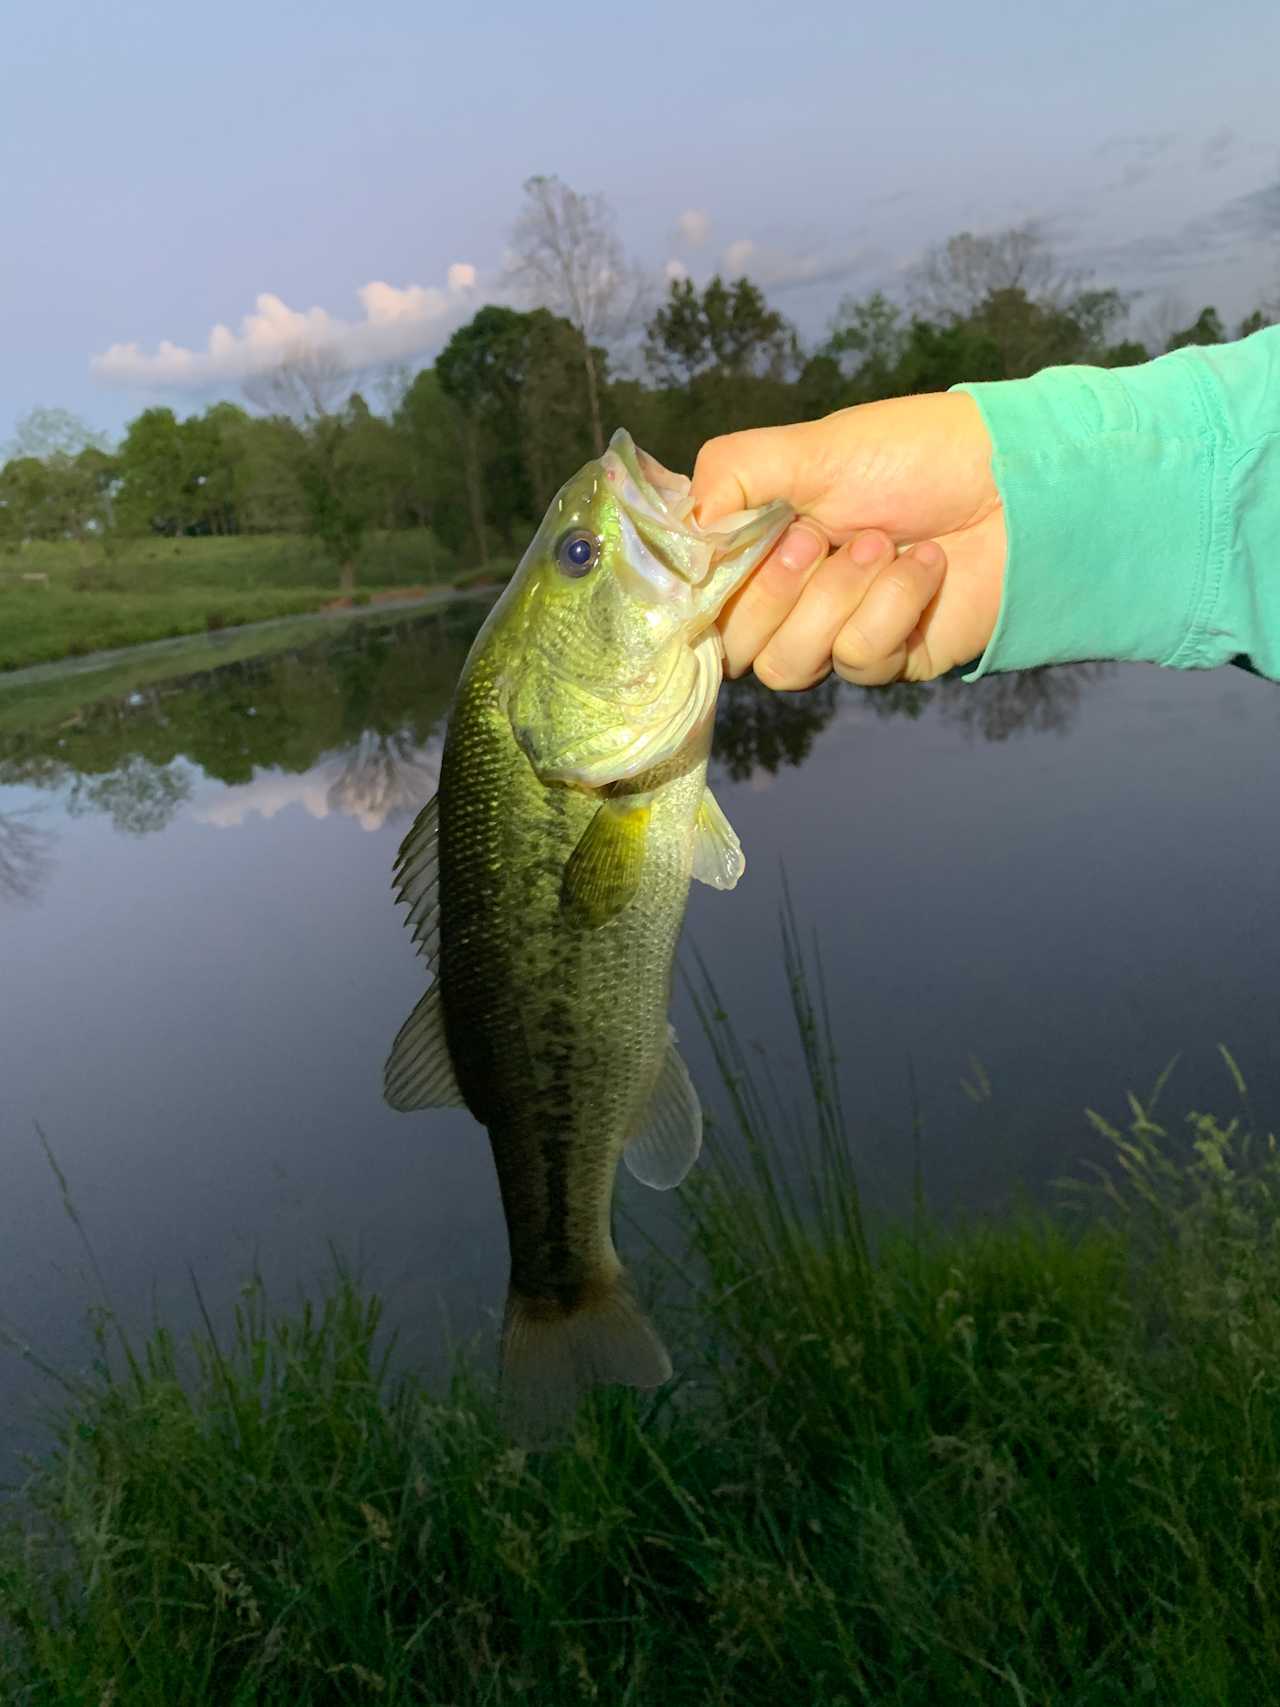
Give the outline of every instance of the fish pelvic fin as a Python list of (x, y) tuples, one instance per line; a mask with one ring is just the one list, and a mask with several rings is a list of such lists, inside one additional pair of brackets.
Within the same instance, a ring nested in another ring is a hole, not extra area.
[(520, 1444), (537, 1449), (554, 1445), (568, 1434), (582, 1396), (595, 1384), (615, 1383), (644, 1389), (660, 1386), (673, 1374), (670, 1358), (650, 1320), (635, 1299), (621, 1269), (613, 1277), (592, 1287), (588, 1295), (574, 1305), (509, 1290), (502, 1334), (501, 1410), (504, 1427)]

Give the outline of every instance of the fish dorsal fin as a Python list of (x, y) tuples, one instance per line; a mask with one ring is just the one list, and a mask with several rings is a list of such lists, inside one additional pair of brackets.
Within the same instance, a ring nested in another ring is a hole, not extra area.
[(457, 1084), (445, 1037), (439, 984), (432, 986), (414, 1008), (397, 1035), (384, 1069), (384, 1098), (391, 1107), (405, 1112), (423, 1108), (462, 1105), (464, 1100)]
[(693, 1166), (702, 1145), (702, 1112), (698, 1097), (671, 1030), (661, 1073), (640, 1127), (625, 1147), (624, 1158), (631, 1175), (652, 1188), (665, 1191), (678, 1185)]
[(643, 867), (650, 813), (647, 794), (605, 800), (597, 810), (567, 862), (562, 881), (562, 903), (568, 913), (590, 928), (598, 928), (618, 913), (636, 896)]
[(406, 922), (412, 937), (433, 971), (438, 958), (440, 936), (438, 879), (439, 873), (438, 794), (423, 807), (400, 847), (393, 874), (393, 888), (397, 901), (406, 904), (409, 910)]
[(704, 791), (695, 823), (692, 876), (699, 881), (721, 890), (732, 889), (744, 872), (746, 863), (739, 839), (708, 786)]

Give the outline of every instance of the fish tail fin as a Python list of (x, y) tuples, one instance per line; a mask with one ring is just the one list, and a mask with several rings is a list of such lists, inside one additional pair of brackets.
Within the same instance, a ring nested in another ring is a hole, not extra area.
[(608, 1280), (593, 1286), (588, 1296), (572, 1305), (509, 1290), (503, 1327), (501, 1389), (503, 1422), (514, 1437), (531, 1446), (550, 1444), (567, 1433), (584, 1392), (594, 1384), (617, 1383), (639, 1388), (659, 1387), (673, 1374), (670, 1358), (650, 1321), (632, 1294), (622, 1270)]

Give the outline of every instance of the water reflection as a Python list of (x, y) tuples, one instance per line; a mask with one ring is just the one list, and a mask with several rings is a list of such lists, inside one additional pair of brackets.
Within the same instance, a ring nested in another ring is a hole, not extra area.
[[(0, 783), (58, 793), (70, 816), (102, 815), (124, 834), (142, 837), (162, 830), (188, 805), (196, 821), (227, 828), (297, 803), (316, 819), (336, 811), (372, 830), (412, 815), (437, 785), (441, 728), (454, 683), (484, 610), (470, 603), (430, 618), (349, 632), (340, 643), (226, 666), (80, 707), (72, 717), (0, 740)], [(918, 718), (929, 708), (987, 741), (1002, 741), (1021, 729), (1064, 732), (1104, 666), (1080, 665), (991, 677), (972, 685), (955, 680), (858, 691), (832, 679), (803, 694), (771, 694), (750, 677), (724, 684), (718, 708), (714, 757), (733, 782), (763, 779), (806, 762), (819, 735), (843, 712), (864, 703), (877, 718)], [(35, 892), (50, 855), (47, 834), (18, 819), (5, 833), (0, 889), (17, 899)], [(200, 775), (225, 786), (214, 801), (194, 801)]]
[(1019, 732), (1066, 734), (1079, 710), (1087, 692), (1117, 667), (1106, 663), (1082, 663), (1046, 667), (985, 677), (974, 683), (963, 682), (959, 673), (928, 684), (902, 683), (866, 691), (866, 700), (877, 716), (917, 718), (933, 706), (943, 721), (967, 730), (988, 742), (1000, 742)]
[(0, 813), (0, 900), (21, 904), (36, 901), (52, 871), (55, 834), (34, 821), (34, 807)]
[(445, 616), (350, 634), (338, 645), (236, 664), (79, 708), (72, 719), (0, 741), (0, 784), (57, 792), (70, 816), (102, 815), (125, 834), (145, 835), (164, 829), (192, 799), (200, 776), (224, 785), (215, 801), (193, 806), (196, 820), (229, 827), (255, 814), (268, 818), (295, 801), (317, 818), (337, 811), (371, 829), (412, 812), (433, 792), (438, 771), (439, 731), (459, 669), (483, 612), (469, 605)]
[(224, 786), (209, 803), (192, 809), (193, 820), (220, 828), (239, 827), (254, 815), (269, 820), (285, 807), (299, 804), (313, 819), (322, 820), (332, 812), (354, 819), (368, 832), (413, 815), (436, 790), (443, 739), (442, 732), (421, 746), (403, 731), (388, 735), (366, 730), (354, 745), (299, 774), (265, 771), (247, 783)]
[(840, 703), (840, 684), (833, 679), (803, 694), (777, 694), (764, 691), (752, 677), (725, 683), (718, 703), (713, 756), (734, 781), (746, 781), (759, 772), (774, 776), (781, 766), (802, 764), (812, 749), (816, 736), (834, 719)]

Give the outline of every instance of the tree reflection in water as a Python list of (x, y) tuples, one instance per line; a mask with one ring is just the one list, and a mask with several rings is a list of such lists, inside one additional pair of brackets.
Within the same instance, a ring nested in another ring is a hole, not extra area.
[(776, 773), (783, 765), (800, 765), (807, 759), (818, 736), (841, 710), (863, 705), (877, 717), (917, 719), (929, 711), (987, 741), (1000, 742), (1021, 731), (1064, 733), (1070, 726), (1086, 692), (1114, 665), (1085, 663), (988, 676), (970, 684), (957, 673), (932, 683), (901, 683), (879, 688), (858, 689), (832, 678), (803, 693), (772, 693), (751, 676), (723, 684), (715, 732), (714, 755), (734, 781), (747, 780), (754, 772)]
[(0, 900), (17, 904), (30, 903), (38, 898), (53, 869), (53, 846), (56, 840), (54, 832), (31, 821), (36, 808), (26, 808), (16, 811), (0, 813)]
[(404, 730), (387, 735), (365, 730), (355, 745), (342, 755), (342, 768), (327, 792), (333, 809), (360, 821), (368, 829), (415, 814), (434, 793), (438, 784), (441, 741), (436, 739), (422, 747)]
[(839, 707), (841, 684), (832, 679), (804, 693), (782, 694), (766, 690), (753, 676), (724, 683), (719, 699), (714, 738), (713, 757), (734, 781), (745, 781), (757, 770), (775, 774), (783, 765), (800, 766), (808, 756), (819, 732), (829, 724)]
[(82, 707), (68, 721), (0, 741), (0, 783), (60, 792), (73, 816), (100, 812), (125, 833), (143, 834), (163, 829), (190, 798), (200, 775), (246, 791), (265, 774), (316, 775), (331, 807), (371, 825), (416, 811), (433, 792), (437, 775), (434, 740), (482, 610), (473, 605), (422, 621), (348, 633), (339, 644), (240, 663)]
[(934, 704), (945, 722), (957, 725), (990, 742), (999, 742), (1023, 731), (1063, 734), (1070, 728), (1086, 691), (1115, 669), (1114, 663), (1087, 662), (990, 675), (968, 684), (959, 671), (930, 684), (895, 684), (885, 688), (864, 690), (872, 709), (879, 715), (918, 717), (926, 707)]
[[(101, 813), (128, 835), (161, 830), (190, 799), (201, 774), (227, 784), (228, 796), (212, 821), (239, 823), (246, 811), (275, 810), (285, 799), (304, 799), (310, 810), (335, 810), (371, 827), (415, 813), (436, 788), (443, 721), (465, 654), (485, 612), (474, 603), (412, 622), (350, 630), (335, 644), (238, 663), (79, 708), (70, 719), (0, 741), (0, 782), (60, 792), (71, 814)], [(723, 684), (717, 715), (714, 758), (733, 781), (805, 763), (819, 735), (838, 715), (866, 706), (875, 717), (921, 717), (927, 710), (987, 741), (1001, 741), (1021, 730), (1064, 732), (1088, 690), (1110, 666), (1081, 664), (983, 678), (860, 690), (831, 679), (800, 695), (770, 692), (751, 677)], [(13, 898), (30, 896), (44, 879), (48, 833), (10, 817), (0, 839), (0, 887)], [(281, 776), (308, 779), (303, 787), (281, 787)]]

